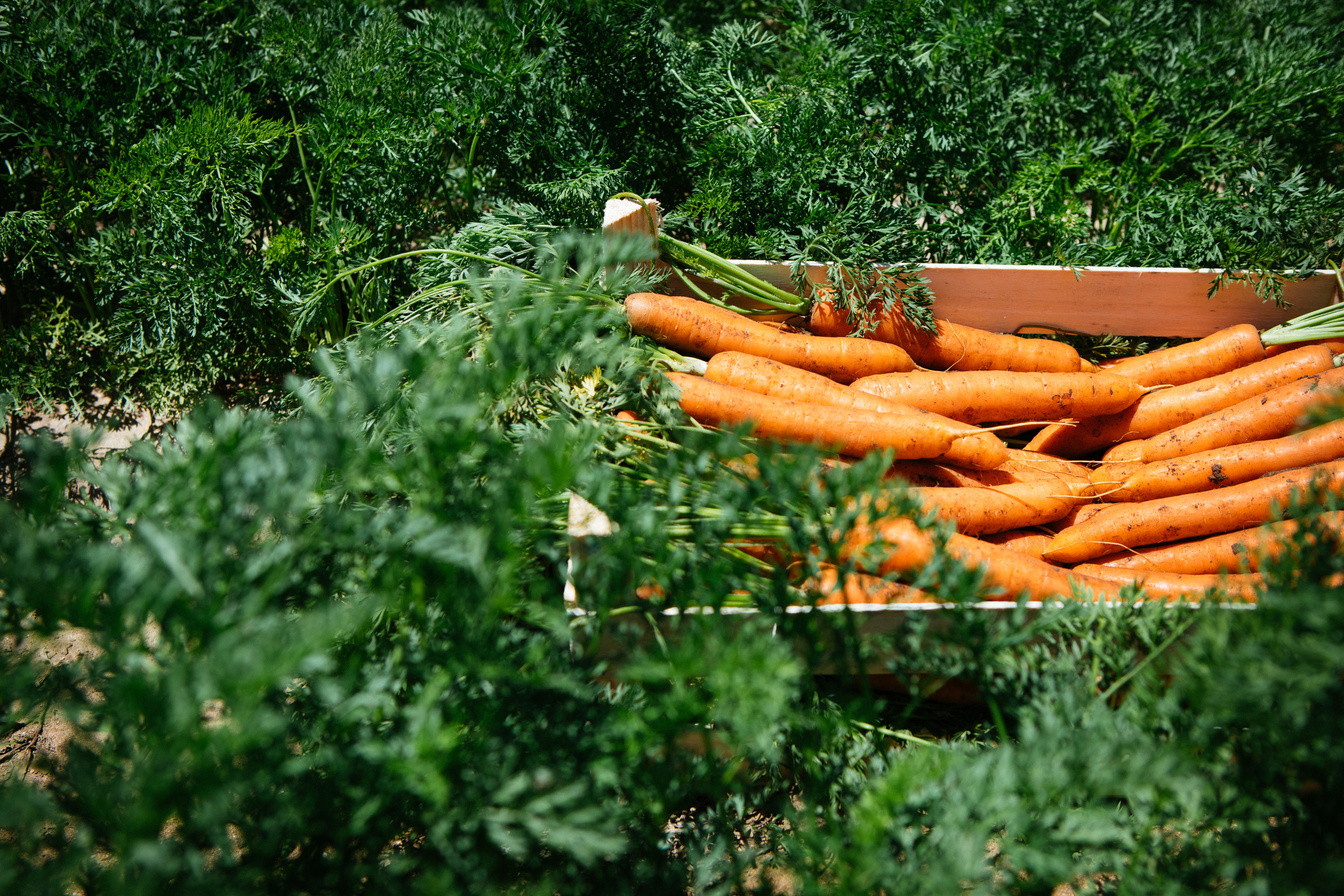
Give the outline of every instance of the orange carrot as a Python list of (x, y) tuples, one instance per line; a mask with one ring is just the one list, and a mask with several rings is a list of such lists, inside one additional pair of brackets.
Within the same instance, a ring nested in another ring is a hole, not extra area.
[(1102, 501), (1140, 501), (1221, 488), (1254, 479), (1269, 473), (1311, 465), (1344, 457), (1344, 420), (1339, 420), (1278, 439), (1244, 443), (1139, 466), (1117, 486), (1102, 494)]
[(1119, 411), (1134, 403), (1144, 392), (1144, 388), (1128, 378), (1102, 373), (1067, 373), (1000, 371), (969, 371), (955, 372), (914, 371), (865, 377), (852, 382), (853, 388), (926, 409), (968, 423), (1056, 420), (1073, 416), (1095, 416)]
[(914, 484), (947, 485), (991, 486), (1049, 478), (1063, 478), (1067, 480), (1089, 480), (1091, 470), (1083, 464), (1008, 447), (1006, 462), (991, 470), (962, 468), (952, 461), (908, 461), (895, 463), (889, 473), (907, 479)]
[(964, 467), (948, 459), (939, 461), (921, 460), (897, 461), (888, 471), (888, 475), (901, 478), (914, 485), (983, 487), (1050, 479), (1055, 480), (1062, 479), (1078, 482), (1089, 482), (1086, 470), (1080, 475), (1048, 469), (1034, 465), (1026, 465), (1014, 459), (1014, 449), (1008, 448), (1008, 461), (993, 469), (974, 469)]
[[(901, 305), (891, 309), (873, 304), (865, 316), (873, 318), (876, 326), (869, 339), (894, 345), (921, 359), (919, 363), (929, 368), (978, 370), (1005, 369), (1077, 372), (1082, 361), (1072, 346), (1045, 338), (1027, 338), (981, 330), (934, 319), (935, 334), (910, 321)], [(659, 231), (655, 215), (650, 222), (660, 253), (680, 267), (687, 267), (725, 287), (734, 300), (747, 307), (766, 308), (806, 316), (809, 331), (826, 337), (847, 337), (855, 332), (847, 314), (834, 306), (831, 287), (822, 287), (810, 297), (801, 297), (754, 276), (737, 265), (699, 247), (681, 241)]]
[[(921, 366), (938, 370), (1001, 370), (1075, 372), (1080, 370), (1081, 360), (1076, 351), (1065, 343), (1045, 338), (1028, 338), (982, 330), (939, 319), (935, 320), (937, 332), (932, 333), (918, 326), (896, 309), (880, 313), (876, 327), (867, 338), (901, 347)], [(817, 301), (812, 305), (808, 320), (809, 331), (826, 336), (846, 336), (856, 331), (845, 312), (829, 302)]]
[(1047, 473), (1066, 477), (1087, 479), (1090, 475), (1090, 468), (1084, 464), (1034, 451), (1009, 447), (1008, 460), (1004, 465), (1003, 469), (1025, 474), (1030, 470), (1042, 474)]
[(801, 588), (807, 595), (815, 595), (815, 606), (846, 605), (924, 603), (936, 602), (934, 597), (920, 589), (867, 573), (851, 572), (842, 578), (838, 569), (830, 564), (822, 564), (819, 575), (802, 583)]
[[(726, 427), (749, 426), (753, 435), (786, 442), (818, 444), (851, 456), (860, 456), (883, 449), (892, 449), (898, 458), (926, 458), (943, 456), (965, 433), (937, 423), (924, 415), (903, 415), (836, 408), (830, 406), (779, 399), (711, 381), (703, 377), (667, 371), (666, 376), (679, 388), (681, 408), (691, 417), (705, 424)], [(1001, 463), (1006, 457), (1002, 455), (986, 461)]]
[(925, 410), (857, 390), (817, 373), (788, 365), (774, 360), (736, 351), (724, 351), (710, 357), (703, 376), (714, 381), (783, 399), (880, 412), (913, 415), (927, 414), (938, 425), (964, 432), (967, 437), (956, 441), (945, 456), (949, 461), (973, 467), (994, 466), (1003, 449), (1001, 439), (974, 426), (949, 419)]
[[(1015, 600), (1021, 596), (1040, 601), (1074, 597), (1111, 600), (1119, 596), (1121, 586), (1098, 578), (1073, 575), (1067, 570), (1008, 548), (954, 532), (948, 537), (946, 548), (949, 554), (969, 566), (978, 566), (984, 571), (988, 598)], [(869, 572), (881, 575), (897, 573), (912, 574), (927, 566), (936, 552), (933, 536), (908, 519), (893, 517), (878, 519), (869, 524), (857, 524), (844, 538), (842, 554), (861, 560), (873, 554), (878, 555)]]
[(1123, 441), (1147, 438), (1304, 376), (1333, 368), (1333, 357), (1325, 347), (1315, 346), (1303, 348), (1241, 367), (1229, 372), (1171, 388), (1149, 392), (1118, 413), (1090, 416), (1069, 426), (1055, 425), (1045, 427), (1026, 445), (1028, 449), (1066, 457), (1079, 457)]
[(1144, 468), (1144, 464), (1129, 462), (1105, 462), (1100, 464), (1089, 473), (1089, 480), (1093, 485), (1097, 498), (1102, 501), (1116, 501), (1125, 499), (1112, 497), (1113, 493), (1124, 484), (1127, 479)]
[(1043, 528), (1057, 533), (1069, 527), (1085, 521), (1097, 513), (1105, 509), (1108, 505), (1098, 503), (1080, 504), (1059, 520)]
[(1266, 350), (1261, 343), (1259, 331), (1252, 324), (1240, 324), (1222, 329), (1204, 338), (1144, 354), (1116, 360), (1103, 365), (1108, 372), (1128, 376), (1146, 386), (1167, 385), (1180, 385), (1227, 372), (1265, 358)]
[(1190, 574), (1111, 567), (1094, 564), (1080, 564), (1071, 569), (1074, 574), (1111, 581), (1124, 585), (1136, 585), (1142, 589), (1146, 597), (1162, 598), (1169, 601), (1211, 598), (1250, 603), (1256, 602), (1263, 585), (1263, 576), (1253, 573)]
[(1060, 531), (1043, 556), (1052, 562), (1066, 564), (1085, 562), (1124, 549), (1221, 533), (1251, 527), (1268, 521), (1288, 503), (1293, 493), (1316, 484), (1335, 493), (1344, 492), (1344, 460), (1282, 472), (1208, 493), (1204, 492), (1134, 503), (1110, 504), (1086, 519)]
[(1241, 443), (1282, 437), (1294, 431), (1302, 415), (1309, 407), (1344, 398), (1344, 367), (1336, 367), (1322, 372), (1308, 375), (1247, 398), (1214, 412), (1145, 439), (1122, 443), (1107, 451), (1103, 459), (1151, 462)]
[(1335, 355), (1344, 354), (1344, 342), (1337, 338), (1325, 338), (1313, 340), (1265, 346), (1265, 356), (1271, 357), (1304, 345), (1324, 345)]
[(774, 328), (746, 318), (737, 313), (693, 298), (636, 292), (625, 299), (626, 315), (633, 331), (671, 348), (704, 357), (728, 350), (737, 350), (768, 357), (845, 382), (876, 373), (914, 369), (915, 365), (907, 353), (897, 347), (870, 340), (845, 337), (825, 337)]
[(760, 562), (776, 566), (784, 565), (787, 561), (782, 544), (776, 540), (768, 539), (741, 539), (728, 542), (727, 546), (740, 552)]
[[(1290, 540), (1300, 538), (1301, 520), (1287, 519), (1226, 533), (1167, 544), (1150, 545), (1105, 556), (1094, 562), (1107, 566), (1181, 573), (1208, 574), (1227, 572), (1251, 572), (1259, 570), (1265, 558), (1276, 556)], [(1344, 510), (1312, 515), (1312, 523), (1335, 533), (1336, 539), (1344, 535)]]
[(912, 487), (911, 492), (925, 507), (954, 524), (958, 532), (969, 535), (986, 535), (1029, 526), (1043, 525), (1061, 519), (1074, 507), (1088, 499), (1085, 493), (1091, 493), (1090, 483), (1069, 482), (1061, 478), (1053, 477), (988, 487)]
[(911, 485), (956, 487), (956, 486), (979, 487), (1022, 481), (1019, 476), (1001, 468), (982, 470), (966, 468), (956, 464), (930, 460), (905, 460), (894, 462), (887, 472), (888, 476), (900, 479)]
[(981, 539), (992, 544), (1008, 548), (1039, 560), (1042, 559), (1042, 553), (1052, 539), (1052, 535), (1038, 528), (1026, 528), (980, 536)]
[(707, 362), (704, 376), (711, 380), (779, 398), (891, 413), (917, 414), (930, 412), (854, 389), (827, 376), (766, 357), (743, 351), (725, 350), (714, 354)]

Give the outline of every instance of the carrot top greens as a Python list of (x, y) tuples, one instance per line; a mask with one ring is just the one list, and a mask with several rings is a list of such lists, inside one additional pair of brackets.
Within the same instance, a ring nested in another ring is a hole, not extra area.
[[(596, 228), (603, 198), (625, 190), (662, 199), (670, 236), (720, 257), (791, 261), (801, 288), (805, 263), (832, 265), (836, 301), (856, 313), (869, 301), (923, 319), (918, 264), (937, 262), (1204, 267), (1249, 277), (1273, 301), (1286, 272), (1326, 269), (1344, 246), (1344, 183), (1340, 183), (1344, 81), (1337, 17), (1308, 0), (1256, 4), (1059, 0), (1019, 3), (883, 0), (774, 7), (730, 3), (709, 14), (694, 4), (522, 0), (421, 11), (381, 2), (309, 10), (286, 0), (258, 0), (196, 16), (183, 7), (152, 11), (137, 0), (79, 0), (7, 20), (0, 43), (7, 84), (0, 134), (0, 386), (23, 399), (84, 400), (88, 386), (166, 405), (187, 405), (220, 383), (302, 367), (304, 355), (396, 310), (416, 286), (417, 261), (361, 269), (368, 262), (443, 243), (481, 216), (530, 205), (536, 228)], [(304, 301), (341, 271), (360, 269), (327, 292), (318, 315)]]
[[(1264, 570), (1266, 588), (1254, 611), (1128, 601), (983, 608), (987, 572), (941, 549), (950, 534), (885, 474), (886, 456), (836, 464), (809, 446), (785, 448), (688, 423), (661, 380), (656, 352), (629, 335), (619, 300), (657, 282), (652, 245), (595, 238), (604, 198), (628, 191), (664, 202), (667, 254), (790, 261), (799, 295), (761, 294), (789, 310), (813, 298), (806, 265), (827, 264), (840, 306), (921, 309), (918, 266), (932, 261), (1197, 267), (1253, 277), (1271, 302), (1286, 273), (1338, 265), (1344, 234), (1344, 45), (1338, 0), (967, 0), (366, 2), (67, 0), (0, 7), (0, 622), (0, 893), (751, 893), (1334, 892), (1344, 866), (1344, 712), (1344, 548), (1323, 514), (1339, 497), (1308, 492), (1290, 510), (1302, 525)], [(845, 555), (862, 508), (878, 503), (921, 522), (920, 564), (890, 576), (949, 602), (939, 612), (872, 615), (812, 610), (801, 584), (879, 557)], [(126, 406), (155, 408), (163, 437), (125, 452), (88, 451), (85, 434), (29, 438), (28, 424), (65, 403), (114, 417)]]

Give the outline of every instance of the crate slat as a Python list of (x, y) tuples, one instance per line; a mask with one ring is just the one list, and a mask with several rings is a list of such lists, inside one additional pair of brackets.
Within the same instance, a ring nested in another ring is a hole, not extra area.
[[(1212, 299), (1207, 294), (1219, 271), (1203, 269), (1121, 267), (1076, 269), (1054, 266), (929, 264), (921, 270), (935, 294), (934, 315), (962, 324), (1000, 332), (1044, 332), (1055, 330), (1085, 334), (1193, 338), (1239, 323), (1251, 323), (1263, 330), (1304, 313), (1341, 301), (1334, 272), (1322, 271), (1305, 279), (1284, 284), (1285, 308), (1260, 298), (1250, 284), (1239, 281), (1223, 286)], [(788, 265), (754, 260), (735, 260), (742, 268), (782, 288), (792, 290)], [(824, 265), (808, 265), (808, 280), (819, 283), (825, 280)]]

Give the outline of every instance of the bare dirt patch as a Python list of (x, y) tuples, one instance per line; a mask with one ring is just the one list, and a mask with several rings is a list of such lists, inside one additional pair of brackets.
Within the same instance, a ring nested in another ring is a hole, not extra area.
[[(53, 707), (35, 718), (21, 720), (17, 726), (0, 734), (0, 781), (15, 776), (43, 786), (51, 781), (50, 769), (57, 768), (63, 763), (74, 727)], [(11, 634), (0, 637), (0, 661), (18, 663), (28, 662), (39, 680), (54, 668), (96, 653), (98, 649), (86, 630), (67, 628), (48, 638), (38, 640), (30, 636), (20, 639)]]
[(29, 467), (22, 448), (25, 439), (32, 437), (49, 437), (67, 443), (76, 435), (86, 438), (89, 454), (96, 462), (111, 453), (125, 450), (141, 439), (158, 437), (167, 421), (147, 409), (126, 408), (115, 403), (104, 395), (95, 395), (91, 401), (77, 410), (61, 404), (47, 410), (31, 405), (10, 409), (0, 430), (0, 497), (12, 496)]
[[(97, 395), (77, 411), (62, 404), (46, 410), (33, 406), (10, 408), (0, 431), (0, 500), (12, 497), (30, 466), (22, 445), (28, 437), (48, 437), (67, 443), (77, 435), (86, 440), (89, 456), (96, 462), (115, 452), (123, 451), (139, 440), (157, 438), (166, 423), (149, 410), (120, 407), (105, 396)], [(37, 784), (49, 783), (52, 769), (60, 768), (75, 728), (53, 707), (34, 718), (19, 719), (0, 731), (0, 781), (15, 775)], [(0, 635), (0, 664), (30, 664), (35, 678), (40, 681), (54, 668), (93, 654), (97, 649), (89, 632), (69, 627), (48, 638), (40, 639), (14, 631)]]

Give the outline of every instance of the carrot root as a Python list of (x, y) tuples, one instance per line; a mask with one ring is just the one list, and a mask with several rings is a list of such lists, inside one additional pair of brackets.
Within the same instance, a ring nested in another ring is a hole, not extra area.
[[(942, 457), (967, 434), (963, 430), (937, 426), (935, 421), (923, 415), (903, 415), (841, 408), (805, 402), (794, 402), (763, 395), (696, 376), (668, 371), (663, 374), (679, 389), (681, 409), (694, 419), (708, 425), (724, 427), (749, 427), (754, 436), (785, 442), (813, 444), (834, 449), (849, 456), (862, 456), (879, 450), (892, 450), (898, 458), (923, 458)], [(1006, 448), (997, 457), (986, 460), (1002, 463), (1006, 456)], [(976, 433), (976, 439), (991, 438), (986, 434)]]
[(694, 298), (635, 292), (625, 299), (626, 317), (633, 331), (670, 348), (708, 358), (722, 351), (735, 350), (767, 357), (844, 382), (881, 372), (912, 370), (916, 365), (905, 351), (894, 345), (853, 337), (826, 337), (787, 331), (751, 320), (735, 312)]
[(853, 388), (935, 412), (947, 417), (969, 423), (1039, 421), (1114, 413), (1132, 405), (1146, 390), (1128, 378), (1102, 373), (1067, 373), (1000, 371), (974, 371), (954, 372), (914, 371), (860, 378), (852, 384)]
[(1026, 445), (1029, 449), (1065, 457), (1080, 457), (1124, 441), (1148, 438), (1304, 376), (1323, 372), (1333, 368), (1333, 358), (1323, 346), (1303, 348), (1238, 368), (1233, 371), (1171, 388), (1147, 393), (1120, 412), (1092, 416), (1071, 427), (1048, 426)]
[[(936, 319), (936, 333), (931, 333), (915, 325), (897, 310), (881, 314), (868, 338), (901, 347), (922, 367), (937, 370), (998, 370), (1078, 372), (1083, 362), (1077, 352), (1066, 343), (1044, 338), (1035, 339), (987, 331)], [(855, 331), (845, 312), (829, 302), (817, 302), (812, 306), (807, 327), (814, 333), (831, 336), (849, 335)]]
[(1344, 492), (1344, 461), (1334, 461), (1275, 474), (1208, 493), (1198, 493), (1129, 504), (1110, 504), (1087, 518), (1060, 531), (1043, 556), (1052, 562), (1070, 564), (1086, 562), (1119, 550), (1221, 533), (1255, 526), (1271, 520), (1277, 510), (1287, 505), (1294, 493), (1315, 485), (1337, 493)]

